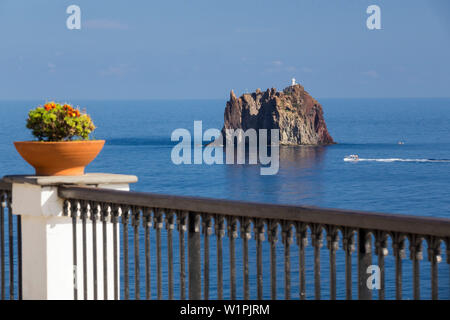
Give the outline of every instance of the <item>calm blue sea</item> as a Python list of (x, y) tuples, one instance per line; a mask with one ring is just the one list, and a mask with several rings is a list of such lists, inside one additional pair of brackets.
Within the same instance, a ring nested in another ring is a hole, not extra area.
[[(202, 120), (204, 129), (222, 127), (225, 100), (163, 100), (141, 101), (70, 101), (88, 109), (98, 128), (94, 137), (108, 140), (101, 154), (88, 168), (88, 172), (103, 172), (133, 174), (139, 176), (139, 182), (132, 186), (133, 190), (160, 193), (276, 203), (305, 205), (450, 218), (450, 99), (321, 99), (329, 132), (339, 144), (325, 147), (280, 147), (280, 172), (273, 176), (260, 176), (258, 166), (242, 165), (173, 165), (170, 158), (172, 146), (170, 135), (174, 129), (185, 128), (192, 131), (194, 120)], [(27, 111), (44, 101), (1, 101), (0, 106), (0, 175), (32, 173), (32, 169), (19, 156), (13, 146), (12, 141), (32, 139), (25, 126)], [(440, 298), (450, 298), (449, 270), (443, 251), (443, 262), (439, 266)], [(391, 254), (387, 260), (387, 298), (393, 298), (395, 293), (393, 261)], [(422, 297), (430, 298), (429, 270), (426, 250), (424, 252), (422, 286)], [(341, 299), (345, 295), (343, 253), (338, 254), (338, 294)], [(411, 263), (404, 259), (404, 298), (411, 298)], [(322, 260), (323, 298), (328, 297), (328, 254), (324, 248)], [(308, 298), (313, 298), (312, 252), (307, 251)], [(293, 293), (298, 290), (297, 271), (297, 252), (292, 250)], [(283, 297), (283, 266), (282, 261), (283, 247), (279, 244), (279, 295)], [(361, 158), (380, 159), (385, 161), (344, 162), (343, 158), (350, 154), (358, 154)], [(251, 254), (251, 286), (255, 287), (255, 255)], [(215, 295), (215, 263), (211, 263), (211, 293)], [(269, 298), (269, 277), (265, 277), (265, 296)], [(240, 255), (238, 250), (238, 284), (241, 283)], [(423, 161), (428, 159), (448, 160), (440, 162)], [(421, 161), (392, 161), (388, 159), (417, 160)], [(225, 266), (225, 283), (229, 277)], [(242, 290), (239, 286), (238, 297), (242, 297)], [(179, 266), (176, 255), (175, 272)], [(225, 285), (225, 298), (229, 288)], [(239, 239), (236, 247), (240, 250)], [(178, 281), (175, 291), (177, 297)]]

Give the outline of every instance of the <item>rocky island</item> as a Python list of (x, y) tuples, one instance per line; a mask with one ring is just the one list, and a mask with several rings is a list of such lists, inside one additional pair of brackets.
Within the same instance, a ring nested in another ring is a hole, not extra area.
[(244, 131), (248, 129), (280, 129), (280, 144), (285, 145), (326, 145), (335, 143), (329, 133), (323, 115), (322, 107), (300, 84), (294, 84), (284, 89), (282, 92), (277, 92), (276, 88), (268, 89), (263, 92), (259, 89), (252, 93), (247, 93), (237, 98), (232, 90), (230, 94), (230, 100), (227, 102), (224, 114), (224, 126), (222, 130), (222, 135), (225, 136), (225, 129), (243, 129)]

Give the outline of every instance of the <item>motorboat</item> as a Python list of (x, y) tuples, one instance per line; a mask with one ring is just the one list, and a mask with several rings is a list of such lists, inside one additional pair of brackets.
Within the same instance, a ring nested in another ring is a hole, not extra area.
[(359, 156), (357, 155), (350, 155), (346, 157), (345, 156), (344, 161), (357, 161), (359, 160)]

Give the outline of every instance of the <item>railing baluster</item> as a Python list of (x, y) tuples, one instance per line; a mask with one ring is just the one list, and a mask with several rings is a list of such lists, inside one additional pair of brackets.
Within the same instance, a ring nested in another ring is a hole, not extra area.
[(18, 300), (22, 300), (23, 295), (22, 282), (22, 219), (21, 215), (17, 215), (17, 244), (18, 254), (17, 252), (18, 260)]
[[(16, 219), (16, 229), (17, 251), (17, 276), (18, 281), (17, 285), (18, 299), (22, 301), (22, 235), (21, 216), (17, 214)], [(13, 228), (13, 222), (14, 216), (12, 210), (12, 191), (8, 191), (6, 194), (8, 201), (7, 203), (9, 204), (8, 208), (9, 214), (10, 212), (11, 223), (10, 227)], [(14, 283), (14, 252), (13, 249), (11, 252), (13, 256), (11, 262), (12, 266), (10, 270), (12, 270), (13, 276), (11, 280)], [(10, 238), (13, 238), (14, 232), (10, 230), (11, 233)], [(10, 245), (14, 246), (13, 241)], [(15, 295), (13, 291), (13, 300)], [(15, 288), (13, 283), (13, 289)], [(3, 223), (2, 226), (3, 229)]]
[(122, 212), (122, 216), (121, 218), (123, 230), (123, 250), (124, 272), (124, 298), (125, 300), (129, 300), (129, 254), (128, 250), (129, 246), (128, 232), (129, 220), (129, 212), (130, 210), (127, 206)]
[(330, 300), (336, 300), (336, 252), (339, 246), (339, 239), (337, 226), (329, 225), (326, 227), (327, 237), (327, 246), (329, 250), (330, 276)]
[(66, 201), (66, 207), (68, 217), (70, 212), (70, 216), (72, 220), (72, 231), (73, 253), (73, 278), (74, 296), (74, 300), (78, 300), (78, 276), (77, 253), (77, 219), (79, 212), (79, 206), (78, 202), (70, 201)]
[(84, 300), (88, 300), (88, 294), (87, 273), (87, 237), (86, 222), (88, 214), (88, 203), (84, 201), (81, 204), (81, 217), (80, 217), (82, 221), (82, 238), (83, 260), (83, 296)]
[(346, 269), (345, 267), (346, 281), (346, 300), (352, 300), (352, 259), (351, 255), (355, 250), (355, 230), (351, 228), (343, 227), (343, 249), (345, 252), (345, 261)]
[(10, 289), (9, 296), (10, 300), (14, 300), (14, 245), (13, 224), (13, 216), (11, 206), (12, 204), (11, 193), (8, 193), (7, 203), (8, 215), (8, 225), (9, 247), (9, 265)]
[(243, 247), (243, 284), (244, 300), (248, 300), (250, 295), (249, 292), (249, 268), (248, 245), (248, 240), (251, 239), (251, 220), (247, 218), (242, 218), (240, 224), (241, 230), (241, 236)]
[(201, 300), (201, 246), (200, 229), (201, 221), (199, 214), (190, 212), (188, 219), (188, 259), (189, 271), (188, 269), (189, 277), (189, 300)]
[(140, 270), (139, 247), (139, 236), (140, 214), (140, 208), (133, 207), (132, 212), (132, 222), (134, 233), (134, 240), (133, 238), (134, 246), (134, 267), (135, 289), (135, 299), (138, 300), (140, 299)]
[(166, 222), (167, 238), (168, 270), (168, 296), (169, 300), (173, 300), (173, 240), (174, 218), (174, 213), (170, 211), (166, 211)]
[(150, 241), (150, 229), (152, 225), (151, 209), (145, 208), (143, 211), (143, 219), (142, 223), (144, 228), (145, 234), (145, 278), (146, 286), (145, 284), (146, 292), (146, 299), (149, 300), (151, 299), (151, 276)]
[[(447, 237), (445, 241), (446, 243), (446, 251), (447, 263), (449, 268), (448, 268), (450, 272), (450, 236), (448, 239)], [(450, 274), (449, 276), (449, 282), (448, 284), (450, 288)]]
[(118, 244), (118, 223), (117, 225), (119, 214), (120, 216), (120, 211), (121, 211), (119, 206), (116, 205), (112, 207), (111, 221), (113, 225), (113, 255), (114, 263), (113, 261), (114, 283), (114, 300), (118, 300), (119, 298), (119, 264), (118, 249), (119, 251)]
[(256, 241), (257, 255), (257, 299), (262, 301), (263, 297), (263, 274), (262, 253), (262, 242), (266, 239), (264, 234), (265, 230), (265, 224), (263, 219), (257, 219), (254, 223), (254, 236)]
[(92, 242), (93, 250), (93, 295), (94, 300), (98, 300), (98, 282), (97, 259), (97, 223), (96, 225), (98, 215), (99, 213), (99, 206), (97, 203), (93, 203), (89, 205), (91, 209), (90, 212), (90, 216), (92, 223), (92, 232), (93, 238)]
[(420, 262), (423, 258), (423, 248), (422, 244), (423, 238), (417, 235), (410, 235), (409, 239), (410, 249), (410, 258), (413, 264), (413, 296), (415, 300), (420, 300)]
[(379, 231), (375, 233), (375, 252), (378, 258), (378, 265), (380, 269), (380, 287), (378, 295), (379, 300), (385, 300), (385, 258), (388, 254), (387, 243), (388, 236), (386, 232)]
[(107, 221), (109, 213), (109, 206), (106, 204), (102, 204), (101, 209), (101, 216), (100, 218), (102, 223), (103, 251), (103, 296), (104, 300), (108, 300), (108, 270), (107, 266), (108, 262), (107, 253), (107, 246), (108, 248), (107, 241)]
[(0, 213), (0, 245), (1, 265), (1, 300), (5, 300), (5, 245), (5, 223), (4, 216), (6, 204), (6, 192), (0, 194), (1, 196), (0, 200), (1, 204)]
[(363, 229), (359, 229), (358, 232), (358, 300), (372, 300), (372, 294), (371, 290), (367, 287), (367, 280), (369, 276), (367, 273), (368, 266), (372, 265), (372, 238), (371, 233), (367, 230)]
[(293, 242), (293, 233), (292, 226), (291, 222), (285, 221), (282, 224), (282, 239), (284, 246), (284, 263), (285, 271), (284, 269), (285, 280), (284, 278), (285, 285), (284, 292), (285, 296), (285, 300), (290, 300), (291, 284), (291, 280), (290, 275), (291, 271), (290, 262), (290, 246)]
[(186, 275), (185, 267), (186, 263), (185, 258), (185, 233), (187, 229), (187, 216), (186, 212), (178, 211), (177, 214), (177, 222), (179, 234), (179, 240), (180, 262), (180, 299), (183, 300), (186, 298), (186, 287), (185, 283)]
[(279, 226), (277, 221), (273, 220), (270, 220), (268, 226), (268, 241), (270, 242), (271, 252), (270, 250), (271, 270), (271, 299), (273, 300), (277, 299), (277, 286), (276, 263), (276, 244), (278, 241)]
[(215, 229), (217, 253), (217, 296), (219, 300), (223, 300), (223, 238), (225, 235), (225, 220), (223, 216), (217, 215), (214, 220), (215, 220)]
[(204, 272), (204, 277), (203, 275), (204, 280), (203, 285), (204, 283), (203, 295), (204, 293), (204, 299), (207, 300), (209, 299), (209, 271), (210, 273), (209, 267), (210, 269), (209, 258), (210, 253), (209, 246), (209, 237), (212, 233), (212, 223), (211, 216), (207, 214), (203, 215), (202, 216), (202, 229), (204, 237), (204, 260), (203, 258), (204, 264), (203, 270)]
[(162, 261), (161, 234), (161, 230), (163, 227), (163, 215), (161, 210), (159, 209), (154, 209), (154, 228), (156, 231), (156, 243), (157, 265), (157, 299), (160, 300), (162, 299)]
[(396, 300), (402, 300), (402, 259), (406, 257), (405, 250), (405, 235), (398, 233), (394, 233), (392, 237), (393, 252), (395, 259), (395, 266), (396, 272), (395, 276), (396, 290)]
[(321, 297), (321, 277), (320, 272), (321, 274), (320, 261), (320, 249), (323, 245), (322, 236), (322, 225), (318, 224), (313, 224), (311, 227), (311, 242), (314, 249), (314, 267), (315, 299), (320, 301)]
[(236, 265), (235, 258), (235, 240), (238, 236), (237, 227), (237, 220), (233, 217), (228, 217), (228, 229), (229, 245), (230, 267), (230, 299), (235, 301), (236, 297)]
[(296, 232), (297, 242), (299, 253), (299, 297), (302, 301), (306, 299), (306, 280), (305, 257), (305, 249), (308, 243), (307, 234), (307, 225), (299, 222), (296, 226)]
[(440, 263), (442, 259), (440, 253), (441, 255), (441, 247), (440, 249), (441, 241), (439, 238), (433, 237), (427, 237), (428, 249), (428, 258), (431, 263), (431, 297), (434, 301), (438, 299), (438, 263)]

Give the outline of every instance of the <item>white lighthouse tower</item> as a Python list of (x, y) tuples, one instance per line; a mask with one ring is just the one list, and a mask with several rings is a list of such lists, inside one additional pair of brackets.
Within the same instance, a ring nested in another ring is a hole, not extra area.
[(292, 78), (291, 82), (291, 86), (297, 85), (296, 84), (296, 79), (294, 78)]

